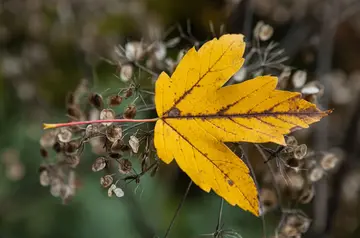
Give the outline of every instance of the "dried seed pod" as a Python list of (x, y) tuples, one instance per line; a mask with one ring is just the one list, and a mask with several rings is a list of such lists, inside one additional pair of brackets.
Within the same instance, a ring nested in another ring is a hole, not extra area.
[(89, 96), (89, 103), (93, 106), (99, 110), (100, 110), (103, 108), (104, 102), (103, 104), (103, 99), (101, 95), (96, 93), (91, 93)]
[(72, 132), (66, 128), (61, 128), (60, 131), (57, 136), (58, 140), (63, 143), (66, 143), (70, 141), (72, 137)]
[(267, 188), (264, 188), (260, 190), (259, 198), (262, 205), (263, 211), (261, 212), (265, 213), (273, 209), (277, 206), (277, 197), (274, 191)]
[(288, 186), (291, 191), (296, 192), (301, 191), (305, 185), (305, 181), (304, 177), (300, 174), (295, 172), (289, 172), (288, 175), (289, 180), (288, 182)]
[(258, 21), (254, 28), (253, 33), (253, 34), (255, 38), (259, 38), (259, 35), (261, 27), (265, 24), (264, 23), (263, 21)]
[(124, 192), (120, 187), (119, 189), (118, 187), (113, 190), (113, 191), (117, 198), (118, 197), (119, 198), (124, 196)]
[(87, 126), (85, 131), (85, 135), (88, 139), (89, 138), (96, 136), (100, 134), (100, 129), (99, 125), (95, 124), (90, 124), (88, 125)]
[(307, 188), (305, 188), (299, 198), (299, 202), (303, 204), (305, 204), (310, 203), (313, 198), (315, 194), (315, 189), (313, 185), (311, 185)]
[(286, 138), (286, 145), (292, 147), (294, 147), (298, 145), (298, 143), (295, 137), (293, 136), (289, 136), (287, 137)]
[(300, 160), (304, 158), (307, 152), (307, 148), (306, 144), (302, 144), (294, 148), (294, 157), (298, 160)]
[(72, 155), (77, 153), (78, 149), (80, 146), (80, 142), (77, 140), (73, 140), (69, 142), (64, 144), (64, 152), (69, 155)]
[(51, 183), (50, 192), (54, 197), (59, 197), (61, 192), (62, 186), (62, 184), (60, 180), (56, 178), (57, 179), (52, 179)]
[(132, 96), (133, 94), (133, 89), (131, 88), (129, 88), (125, 91), (124, 96), (126, 99)]
[(107, 126), (106, 132), (106, 136), (108, 140), (112, 142), (111, 144), (112, 146), (112, 143), (117, 141), (121, 139), (122, 135), (122, 130), (120, 126), (109, 126), (108, 128)]
[(56, 153), (60, 153), (63, 149), (63, 147), (61, 143), (57, 142), (55, 142), (54, 146), (53, 144), (53, 149)]
[(291, 74), (291, 68), (289, 67), (284, 67), (283, 71), (282, 72), (279, 77), (279, 82), (286, 82), (284, 83), (288, 82), (289, 79)]
[(46, 170), (44, 170), (40, 172), (40, 184), (43, 186), (49, 186), (51, 181), (49, 174), (50, 173)]
[(303, 87), (307, 79), (307, 73), (306, 71), (298, 70), (294, 73), (294, 74), (292, 78), (292, 82), (295, 88), (299, 88)]
[(296, 227), (295, 227), (287, 224), (283, 225), (280, 232), (286, 237), (296, 237), (301, 234), (300, 233)]
[(310, 171), (308, 175), (310, 181), (315, 182), (319, 181), (324, 175), (324, 171), (321, 167), (317, 166), (316, 166), (314, 167), (310, 170)]
[[(100, 114), (100, 120), (108, 120), (115, 119), (115, 112), (111, 109), (103, 109)], [(101, 124), (104, 124), (102, 125), (108, 126), (112, 124), (112, 122), (106, 122)]]
[(107, 165), (105, 157), (98, 157), (94, 162), (92, 165), (92, 170), (93, 172), (97, 172), (103, 170), (106, 166)]
[(143, 56), (145, 52), (143, 46), (144, 45), (140, 42), (135, 42), (129, 42), (125, 44), (125, 54), (127, 59), (131, 61), (136, 61), (140, 60)]
[(258, 36), (261, 41), (265, 41), (269, 40), (272, 36), (274, 32), (274, 31), (273, 27), (267, 24), (262, 24), (264, 25), (261, 25), (259, 29)]
[(110, 107), (112, 107), (120, 105), (123, 99), (120, 95), (112, 95), (114, 96), (110, 96), (108, 99), (108, 103)]
[(326, 171), (328, 171), (334, 169), (339, 163), (340, 159), (335, 154), (331, 153), (326, 153), (321, 159), (320, 164), (322, 168)]
[(46, 149), (42, 147), (40, 149), (40, 154), (43, 158), (47, 158), (48, 157), (48, 153)]
[(140, 144), (140, 142), (138, 138), (136, 136), (132, 135), (131, 137), (130, 135), (129, 144), (133, 152), (136, 153), (138, 152)]
[(112, 197), (113, 193), (113, 192), (116, 188), (116, 185), (115, 184), (111, 184), (111, 185), (108, 190), (108, 196), (111, 197)]
[(119, 153), (123, 151), (124, 146), (125, 146), (122, 140), (120, 139), (116, 141), (112, 144), (110, 151), (111, 149), (111, 152), (115, 153)]
[(119, 172), (123, 174), (127, 174), (130, 173), (130, 172), (132, 168), (132, 164), (130, 160), (126, 159), (121, 159), (120, 161), (119, 159), (119, 164), (118, 168)]
[(165, 44), (161, 42), (157, 42), (156, 46), (155, 44), (155, 49), (153, 53), (156, 60), (160, 61), (164, 60), (167, 54), (167, 50)]
[(68, 106), (72, 106), (76, 103), (75, 101), (75, 97), (73, 92), (69, 92), (66, 97), (66, 105)]
[(100, 184), (105, 188), (109, 187), (113, 182), (113, 177), (110, 175), (106, 175), (100, 178)]
[(123, 117), (126, 119), (133, 119), (136, 115), (136, 109), (135, 105), (129, 105), (124, 112)]
[(67, 156), (64, 161), (72, 168), (76, 168), (80, 162), (80, 157), (78, 156)]
[(45, 131), (45, 132), (41, 137), (39, 142), (41, 146), (41, 147), (45, 148), (49, 148), (53, 146), (55, 144), (56, 140), (56, 136), (58, 132), (58, 131), (56, 128), (55, 130), (51, 130)]
[(120, 77), (123, 82), (127, 82), (132, 79), (133, 73), (133, 66), (129, 64), (128, 64), (121, 66)]
[(113, 159), (120, 159), (121, 158), (121, 154), (117, 153), (109, 153), (109, 157)]
[(301, 161), (298, 160), (294, 158), (291, 158), (287, 160), (286, 163), (288, 166), (294, 169), (298, 169), (300, 168), (302, 164)]
[(285, 160), (285, 161), (289, 159), (293, 158), (294, 154), (294, 148), (292, 147), (285, 147), (280, 151), (279, 156), (279, 157)]
[(246, 67), (241, 67), (243, 68), (239, 68), (241, 69), (239, 70), (233, 75), (233, 79), (237, 82), (241, 82), (245, 80), (247, 72), (247, 71)]
[(302, 88), (301, 92), (302, 94), (307, 95), (321, 96), (322, 95), (324, 90), (324, 86), (320, 84), (320, 83), (316, 81), (313, 81), (308, 83)]
[(71, 117), (73, 119), (77, 120), (81, 120), (83, 117), (83, 113), (78, 107), (74, 106), (70, 106), (68, 107), (67, 108), (67, 115)]

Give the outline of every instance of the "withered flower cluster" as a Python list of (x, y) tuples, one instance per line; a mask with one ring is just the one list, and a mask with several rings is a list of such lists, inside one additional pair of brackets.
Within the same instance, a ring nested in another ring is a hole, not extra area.
[[(143, 123), (130, 124), (122, 123), (103, 122), (98, 124), (94, 123), (83, 126), (78, 125), (56, 128), (45, 132), (39, 141), (41, 146), (40, 153), (44, 159), (40, 169), (40, 181), (41, 185), (50, 187), (50, 191), (53, 196), (59, 197), (66, 203), (75, 193), (80, 184), (76, 176), (75, 170), (80, 163), (84, 149), (88, 144), (97, 156), (94, 160), (91, 168), (93, 172), (104, 172), (104, 175), (100, 177), (100, 185), (108, 190), (109, 198), (113, 195), (120, 197), (124, 196), (124, 191), (120, 188), (133, 181), (139, 184), (141, 176), (148, 172), (154, 175), (158, 168), (158, 162), (154, 159), (155, 155), (154, 151), (152, 134), (147, 131), (143, 131), (139, 129), (132, 131)], [(134, 86), (132, 83), (126, 88), (122, 89), (116, 94), (110, 95), (104, 100), (103, 96), (89, 91), (87, 87), (86, 81), (83, 81), (74, 92), (68, 94), (66, 103), (67, 107), (67, 115), (71, 121), (122, 119), (132, 119), (136, 116), (137, 110), (136, 105), (132, 104), (125, 106), (123, 112), (117, 115), (116, 112), (116, 107), (120, 106), (124, 100), (129, 99), (134, 96)], [(141, 165), (141, 172), (137, 172), (133, 167), (131, 159), (135, 157), (139, 159), (137, 160)], [(87, 98), (87, 111), (81, 107), (83, 98)], [(139, 147), (143, 147), (140, 154)]]
[(299, 237), (306, 232), (310, 225), (311, 220), (300, 210), (295, 210), (288, 208), (298, 204), (306, 204), (310, 203), (315, 195), (315, 183), (336, 169), (342, 159), (336, 151), (332, 152), (321, 152), (308, 151), (306, 144), (299, 144), (295, 137), (291, 136), (286, 138), (286, 146), (278, 147), (275, 151), (263, 147), (263, 151), (268, 151), (269, 157), (266, 162), (270, 168), (263, 177), (262, 184), (262, 188), (260, 191), (260, 198), (263, 208), (264, 213), (271, 211), (279, 207), (282, 212), (282, 219), (277, 229), (277, 237)]

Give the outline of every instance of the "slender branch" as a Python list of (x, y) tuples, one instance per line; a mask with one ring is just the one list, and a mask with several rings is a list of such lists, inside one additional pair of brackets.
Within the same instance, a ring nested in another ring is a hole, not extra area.
[(222, 197), (221, 199), (219, 211), (218, 220), (216, 228), (216, 232), (218, 232), (221, 226), (222, 220), (223, 207), (224, 203), (224, 199)]
[(158, 118), (153, 118), (149, 119), (116, 119), (98, 120), (83, 121), (79, 121), (64, 123), (60, 123), (52, 124), (44, 123), (43, 125), (44, 129), (56, 128), (70, 126), (82, 125), (98, 123), (114, 123), (133, 122), (154, 122), (158, 120)]
[(283, 213), (283, 206), (281, 198), (281, 193), (279, 188), (275, 181), (275, 173), (270, 163), (268, 163), (268, 159), (264, 151), (259, 145), (255, 144), (255, 146), (262, 157), (264, 161), (267, 165), (270, 172), (271, 173), (274, 184), (274, 187), (276, 191), (277, 199), (278, 199), (280, 208)]
[(175, 221), (175, 220), (179, 213), (185, 201), (190, 189), (193, 182), (192, 183), (192, 179), (189, 183), (184, 195), (183, 196), (180, 202), (174, 215), (168, 228), (167, 229), (166, 234), (165, 232), (164, 238), (167, 238)]
[[(254, 182), (258, 190), (260, 189), (259, 183), (258, 182), (256, 178), (255, 172), (252, 166), (248, 157), (245, 152), (239, 144), (240, 149), (242, 150), (244, 159), (245, 159), (246, 163), (249, 168), (251, 173), (254, 180)], [(263, 205), (260, 201), (261, 216), (263, 228), (263, 236), (264, 238), (268, 237), (265, 235), (267, 234), (266, 227), (265, 215), (263, 207)]]

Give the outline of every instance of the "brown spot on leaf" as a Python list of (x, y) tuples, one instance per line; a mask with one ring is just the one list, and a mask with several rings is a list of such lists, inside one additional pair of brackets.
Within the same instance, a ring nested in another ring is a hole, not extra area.
[(178, 108), (174, 107), (173, 108), (172, 107), (168, 113), (168, 116), (171, 117), (179, 117), (181, 113), (181, 112)]
[(233, 186), (234, 184), (234, 182), (230, 179), (228, 179), (227, 182), (230, 186)]

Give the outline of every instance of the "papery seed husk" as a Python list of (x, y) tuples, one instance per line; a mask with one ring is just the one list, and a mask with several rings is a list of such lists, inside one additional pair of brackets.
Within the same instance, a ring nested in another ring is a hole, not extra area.
[(106, 164), (106, 160), (105, 157), (98, 157), (94, 162), (92, 165), (92, 170), (93, 172), (97, 172), (103, 170), (106, 166), (107, 162)]

